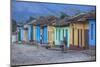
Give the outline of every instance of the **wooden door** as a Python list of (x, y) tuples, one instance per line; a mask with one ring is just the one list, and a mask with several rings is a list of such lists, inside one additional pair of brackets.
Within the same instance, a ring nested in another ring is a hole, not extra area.
[(54, 32), (52, 30), (50, 34), (51, 34), (50, 38), (51, 36), (51, 43), (53, 46), (54, 42), (53, 44), (54, 40)]
[(89, 47), (89, 30), (84, 30), (84, 40), (85, 48), (88, 49)]
[(78, 47), (82, 47), (82, 29), (78, 29), (78, 39), (77, 37), (78, 41)]
[(78, 48), (80, 43), (79, 40), (79, 36), (80, 38), (79, 33), (79, 28), (78, 31)]
[(72, 44), (74, 47), (74, 27), (72, 30)]
[(51, 45), (52, 40), (51, 33), (50, 29), (48, 32), (48, 40)]

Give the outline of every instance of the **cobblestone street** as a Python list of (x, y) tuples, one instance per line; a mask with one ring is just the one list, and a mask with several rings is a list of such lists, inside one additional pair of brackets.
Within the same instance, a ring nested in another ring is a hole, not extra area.
[(83, 61), (90, 61), (95, 60), (95, 50), (89, 50), (79, 51), (73, 50), (69, 50), (65, 53), (60, 52), (62, 51), (52, 50), (46, 49), (43, 47), (37, 47), (32, 45), (22, 44), (12, 44), (11, 47), (11, 65), (21, 65), (34, 64), (38, 64), (53, 63), (68, 62)]

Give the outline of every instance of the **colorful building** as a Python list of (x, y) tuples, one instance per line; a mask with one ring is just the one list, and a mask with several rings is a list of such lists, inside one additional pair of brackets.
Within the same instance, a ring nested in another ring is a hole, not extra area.
[(18, 41), (32, 42), (35, 41), (42, 44), (45, 44), (53, 46), (58, 45), (56, 46), (62, 45), (62, 41), (63, 41), (65, 37), (67, 43), (66, 46), (72, 48), (70, 47), (84, 48), (88, 48), (90, 46), (95, 46), (96, 44), (96, 26), (95, 13), (93, 12), (90, 12), (86, 13), (82, 13), (73, 17), (66, 18), (62, 19), (58, 19), (57, 17), (53, 16), (44, 17), (40, 17), (34, 20), (32, 20), (24, 25), (24, 27), (20, 26), (19, 25), (17, 29), (18, 31)]
[(47, 31), (47, 27), (46, 22), (47, 22), (45, 18), (44, 17), (40, 17), (35, 21), (37, 22), (33, 23), (34, 29), (34, 37), (35, 35), (34, 39), (38, 42), (42, 44), (43, 44), (48, 42), (47, 38), (48, 40), (47, 36), (48, 38)]
[(54, 40), (54, 27), (52, 25), (53, 22), (51, 21), (55, 20), (56, 17), (54, 16), (49, 16), (45, 17), (41, 17), (37, 18), (37, 20), (34, 24), (33, 22), (34, 28), (34, 37), (35, 35), (34, 40), (35, 40), (40, 43), (45, 44), (53, 44)]
[(54, 43), (55, 39), (54, 41), (55, 37), (54, 35), (55, 31), (55, 27), (49, 25), (48, 28), (48, 42), (50, 46), (54, 46)]
[[(86, 48), (89, 48), (89, 45), (90, 45), (90, 35), (91, 33), (90, 32), (91, 32), (91, 29), (92, 28), (91, 25), (90, 25), (92, 22), (90, 23), (90, 19), (91, 19), (92, 15), (88, 13), (83, 13), (76, 16), (72, 18), (69, 21), (72, 23), (70, 24), (70, 47), (78, 47), (78, 48), (85, 48), (86, 49)], [(93, 27), (93, 29), (95, 29), (94, 27), (96, 26)], [(95, 31), (93, 32), (92, 33), (95, 33)], [(94, 21), (92, 20), (92, 21)], [(93, 23), (94, 23), (94, 22)], [(95, 35), (95, 34), (94, 34)]]
[(17, 25), (17, 29), (18, 35), (17, 33), (18, 39), (18, 41), (23, 41), (23, 27), (21, 25)]
[(96, 20), (94, 19), (88, 20), (89, 22), (89, 45), (91, 46), (95, 46), (96, 44)]
[(28, 37), (28, 25), (26, 23), (24, 26), (23, 33), (23, 37), (24, 35), (23, 40), (25, 43), (29, 42)]
[(89, 39), (88, 36), (89, 38), (88, 31), (89, 33), (88, 27), (89, 29), (88, 24), (88, 22), (86, 21), (82, 22), (80, 22), (72, 23), (70, 25), (70, 47), (79, 47), (77, 48), (81, 47), (79, 48), (84, 48), (88, 47), (89, 43)]
[(27, 24), (28, 26), (28, 38), (29, 42), (33, 42), (34, 40), (34, 28), (33, 23), (35, 23), (37, 21), (34, 19), (32, 20)]
[(54, 37), (55, 33), (55, 26), (54, 28), (53, 23), (55, 23), (55, 20), (58, 18), (54, 16), (49, 16), (47, 17), (48, 23), (47, 22), (48, 35), (48, 42), (51, 47), (55, 46), (54, 40), (55, 42), (54, 38), (55, 40), (55, 35)]
[(70, 33), (69, 22), (66, 22), (67, 18), (66, 18), (62, 20), (61, 19), (57, 20), (56, 19), (56, 23), (54, 23), (55, 31), (54, 32), (54, 36), (55, 38), (54, 39), (55, 45), (60, 46), (58, 45), (62, 45), (62, 41), (63, 41), (65, 37), (67, 43), (66, 46), (69, 47), (69, 43), (70, 37), (69, 39)]
[(90, 14), (89, 12), (90, 18), (88, 18), (89, 26), (89, 45), (92, 46), (96, 46), (96, 16), (95, 12), (91, 12)]
[(27, 43), (32, 42), (33, 42), (34, 38), (34, 34), (33, 30), (34, 32), (33, 27), (33, 23), (37, 21), (35, 20), (30, 20), (26, 22), (23, 26), (23, 41)]

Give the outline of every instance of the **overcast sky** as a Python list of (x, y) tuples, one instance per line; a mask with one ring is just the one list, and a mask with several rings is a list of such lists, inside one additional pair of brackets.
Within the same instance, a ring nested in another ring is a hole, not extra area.
[(84, 5), (78, 5), (64, 4), (56, 4), (52, 3), (54, 4), (48, 3), (43, 3), (29, 2), (20, 2), (16, 1), (18, 2), (14, 1), (12, 3), (12, 18), (16, 20), (18, 22), (26, 22), (24, 21), (29, 20), (27, 19), (31, 16), (35, 17), (40, 16), (46, 16), (50, 15), (59, 16), (61, 15), (61, 12), (63, 12), (71, 16), (72, 16), (79, 11), (82, 12), (88, 12), (92, 10), (95, 10), (95, 6), (91, 6), (87, 5), (88, 6)]

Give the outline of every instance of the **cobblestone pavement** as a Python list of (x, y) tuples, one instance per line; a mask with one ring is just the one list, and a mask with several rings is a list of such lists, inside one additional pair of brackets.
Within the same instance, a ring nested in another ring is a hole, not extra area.
[(89, 50), (79, 51), (73, 50), (69, 50), (65, 53), (63, 53), (60, 51), (50, 50), (46, 49), (43, 47), (37, 47), (32, 45), (20, 44), (12, 44), (11, 47), (11, 65), (21, 65), (34, 64), (38, 64), (53, 63), (68, 62), (83, 61), (88, 61), (95, 60), (95, 51), (93, 50)]

